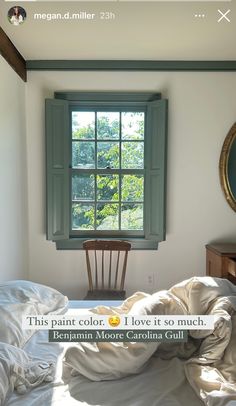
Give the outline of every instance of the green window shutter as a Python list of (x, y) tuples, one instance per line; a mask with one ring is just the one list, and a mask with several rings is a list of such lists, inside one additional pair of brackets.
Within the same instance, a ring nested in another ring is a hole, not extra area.
[(69, 116), (68, 101), (62, 100), (46, 99), (46, 154), (47, 198), (47, 240), (54, 240), (69, 239), (69, 153)]
[(146, 124), (147, 134), (145, 148), (145, 231), (145, 238), (151, 240), (161, 241), (165, 240), (165, 213), (166, 165), (167, 133), (167, 109), (168, 107), (167, 100), (163, 99), (163, 100), (154, 101), (148, 103), (147, 112), (147, 126)]

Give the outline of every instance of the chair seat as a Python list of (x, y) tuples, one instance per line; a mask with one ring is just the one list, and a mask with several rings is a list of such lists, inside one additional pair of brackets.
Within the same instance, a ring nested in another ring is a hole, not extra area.
[(124, 291), (110, 290), (89, 290), (84, 300), (124, 300), (126, 296), (126, 292), (123, 290)]

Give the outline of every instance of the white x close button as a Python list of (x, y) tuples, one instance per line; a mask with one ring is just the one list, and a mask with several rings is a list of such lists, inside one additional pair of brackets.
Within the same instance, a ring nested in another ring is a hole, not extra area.
[(218, 23), (223, 21), (224, 20), (225, 20), (230, 23), (230, 17), (229, 19), (228, 15), (231, 11), (229, 8), (226, 12), (222, 12), (219, 8), (218, 10), (219, 15), (220, 13), (220, 17), (217, 22), (218, 22)]

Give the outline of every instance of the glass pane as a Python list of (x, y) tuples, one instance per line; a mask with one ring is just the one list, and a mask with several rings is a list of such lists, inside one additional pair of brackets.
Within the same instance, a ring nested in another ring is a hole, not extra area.
[(98, 112), (97, 115), (97, 138), (100, 139), (115, 139), (119, 138), (119, 120), (120, 116), (119, 112)]
[(97, 145), (97, 164), (98, 168), (119, 168), (119, 143), (117, 142), (98, 142)]
[(122, 177), (121, 194), (121, 200), (124, 201), (143, 201), (144, 187), (144, 178), (143, 176), (135, 175), (125, 175)]
[(122, 115), (122, 130), (121, 135), (122, 133), (122, 139), (125, 139), (129, 140), (133, 139), (137, 140), (140, 139), (144, 139), (144, 113), (138, 112), (123, 112)]
[(72, 229), (75, 230), (93, 230), (94, 228), (94, 205), (90, 204), (81, 204), (73, 203), (72, 206)]
[(97, 207), (97, 229), (100, 230), (118, 230), (119, 225), (119, 221), (118, 218), (119, 208), (118, 204), (98, 204)]
[(97, 177), (97, 200), (118, 201), (119, 199), (119, 176), (117, 175), (100, 175), (98, 176)]
[(75, 111), (77, 112), (72, 112), (72, 138), (75, 139), (94, 139), (95, 137), (95, 112), (79, 112)]
[(124, 230), (143, 230), (143, 204), (122, 204), (121, 207), (121, 229)]
[(123, 142), (122, 145), (122, 160), (121, 165), (122, 169), (142, 169), (144, 164), (144, 143), (142, 142)]
[(72, 142), (72, 167), (75, 168), (94, 168), (95, 166), (95, 142), (83, 142), (76, 141)]
[(72, 200), (95, 200), (94, 187), (95, 186), (94, 175), (84, 174), (80, 175), (73, 175), (72, 178)]

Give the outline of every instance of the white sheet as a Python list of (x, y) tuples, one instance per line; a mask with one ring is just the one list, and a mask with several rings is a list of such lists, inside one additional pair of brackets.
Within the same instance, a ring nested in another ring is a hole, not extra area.
[[(187, 382), (185, 376), (183, 362), (176, 358), (169, 360), (162, 360), (152, 357), (148, 365), (142, 373), (118, 380), (98, 382), (93, 382), (82, 376), (77, 376), (71, 379), (68, 385), (63, 382), (62, 377), (62, 361), (65, 351), (72, 343), (48, 343), (47, 331), (41, 330), (34, 335), (27, 343), (24, 348), (28, 352), (48, 362), (54, 361), (56, 364), (56, 374), (54, 382), (49, 384), (44, 384), (34, 389), (26, 395), (22, 395), (12, 394), (6, 403), (6, 406), (95, 406), (197, 406), (202, 406), (203, 404), (197, 397), (193, 390)], [(85, 311), (84, 309), (71, 309), (67, 312), (71, 314), (78, 314)], [(162, 389), (168, 386), (168, 390)]]
[[(236, 334), (236, 286), (225, 279), (206, 277), (193, 277), (173, 287), (167, 291), (159, 291), (152, 295), (148, 295), (138, 292), (129, 298), (118, 308), (109, 308), (101, 306), (91, 310), (95, 313), (101, 314), (168, 315), (198, 315), (205, 314), (213, 316), (214, 324), (211, 330), (198, 329), (188, 331), (188, 341), (177, 345), (147, 342), (121, 343), (76, 343), (67, 350), (65, 356), (65, 367), (72, 372), (79, 372), (93, 381), (110, 380), (125, 377), (142, 370), (150, 356), (156, 352), (161, 359), (168, 357), (168, 359), (175, 357), (186, 358), (185, 371), (189, 383), (206, 406), (227, 406), (230, 401), (236, 404), (236, 358), (235, 354)], [(168, 382), (166, 387), (169, 391)]]

